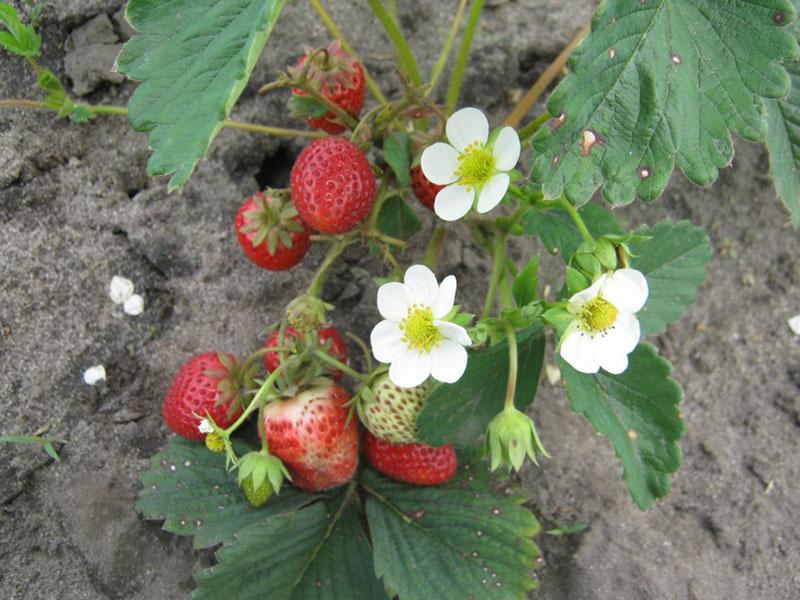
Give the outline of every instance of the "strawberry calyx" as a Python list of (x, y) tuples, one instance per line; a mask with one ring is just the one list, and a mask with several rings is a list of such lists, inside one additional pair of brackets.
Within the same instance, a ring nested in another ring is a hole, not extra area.
[(239, 462), (238, 469), (238, 482), (250, 504), (255, 507), (263, 505), (273, 493), (279, 494), (285, 477), (291, 480), (291, 476), (281, 460), (268, 452), (265, 448), (259, 451), (252, 451), (243, 456)]
[(219, 367), (205, 370), (204, 374), (210, 379), (216, 382), (216, 388), (220, 392), (214, 406), (228, 406), (228, 418), (245, 406), (245, 393), (254, 387), (255, 381), (256, 367), (249, 361), (240, 362), (233, 354), (218, 352), (217, 356)]
[(239, 230), (250, 238), (253, 248), (265, 242), (270, 255), (275, 256), (280, 243), (287, 248), (291, 248), (294, 242), (292, 234), (305, 233), (306, 229), (299, 218), (298, 213), (291, 200), (288, 193), (269, 190), (265, 193), (260, 191), (252, 197), (254, 208), (244, 212), (245, 224), (241, 226)]

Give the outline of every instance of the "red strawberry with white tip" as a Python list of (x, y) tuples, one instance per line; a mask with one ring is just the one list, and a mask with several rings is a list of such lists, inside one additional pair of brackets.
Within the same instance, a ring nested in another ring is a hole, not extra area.
[(439, 191), (446, 187), (430, 182), (425, 176), (419, 164), (411, 169), (412, 185), (413, 192), (419, 201), (428, 209), (434, 210), (435, 199)]
[(326, 137), (312, 142), (303, 150), (292, 168), (291, 177), (291, 196), (300, 217), (306, 224), (320, 232), (328, 234), (339, 234), (351, 230), (363, 221), (369, 213), (376, 197), (376, 181), (366, 156), (354, 143), (339, 137)]
[[(317, 335), (319, 347), (341, 362), (347, 364), (348, 360), (348, 355), (346, 343), (337, 329), (331, 327), (319, 330)], [(280, 338), (280, 331), (276, 330), (269, 336), (265, 343), (265, 349), (276, 348), (289, 348), (287, 354), (291, 354), (293, 349), (297, 346), (297, 340), (305, 341), (304, 337), (293, 326), (287, 326), (282, 344)], [(274, 351), (265, 353), (264, 362), (266, 370), (270, 373), (277, 369), (281, 362), (280, 352)], [(344, 373), (331, 367), (326, 370), (330, 376), (337, 381), (341, 379)]]
[(457, 460), (455, 452), (451, 444), (440, 447), (433, 447), (419, 443), (396, 444), (377, 438), (367, 430), (364, 439), (364, 451), (368, 462), (378, 471), (396, 480), (416, 485), (436, 485), (444, 483), (451, 479), (455, 474), (457, 469)]
[(347, 405), (350, 396), (347, 391), (336, 383), (329, 382), (304, 390), (288, 400), (277, 400), (267, 405), (264, 410), (264, 434), (268, 442), (270, 453), (282, 460), (291, 475), (293, 485), (309, 491), (321, 491), (342, 485), (352, 478), (358, 463), (359, 432), (357, 419), (348, 419), (349, 409)]
[(204, 439), (205, 434), (199, 431), (198, 427), (203, 418), (208, 414), (219, 427), (228, 428), (242, 413), (240, 398), (241, 391), (251, 376), (251, 372), (243, 372), (237, 360), (232, 354), (209, 352), (194, 356), (182, 366), (170, 387), (163, 401), (162, 414), (166, 424), (171, 430), (185, 438), (199, 441)]
[(285, 270), (297, 264), (307, 252), (310, 246), (310, 233), (299, 217), (297, 211), (289, 199), (284, 195), (259, 192), (240, 206), (235, 219), (235, 228), (238, 240), (246, 256), (259, 267), (272, 271)]
[[(305, 71), (307, 84), (330, 102), (339, 106), (343, 111), (356, 118), (361, 111), (365, 98), (365, 77), (362, 66), (353, 56), (343, 49), (338, 40), (321, 49), (309, 49), (295, 67), (289, 69), (290, 75), (297, 79)], [(290, 104), (293, 116), (306, 120), (311, 127), (322, 130), (334, 135), (345, 131), (345, 126), (332, 110), (319, 101), (309, 97), (305, 90), (293, 89)]]

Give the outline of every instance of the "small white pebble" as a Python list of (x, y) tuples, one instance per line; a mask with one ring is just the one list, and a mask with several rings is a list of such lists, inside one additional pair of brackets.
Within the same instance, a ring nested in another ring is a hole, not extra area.
[(560, 370), (556, 365), (550, 364), (545, 364), (545, 374), (549, 384), (554, 386), (559, 384), (561, 379), (561, 375)]
[(136, 294), (132, 294), (124, 303), (123, 309), (125, 313), (132, 316), (136, 316), (142, 313), (144, 309), (144, 300), (141, 295)]
[(800, 335), (800, 314), (798, 314), (787, 320), (789, 326), (795, 335)]
[(83, 374), (83, 379), (86, 384), (91, 385), (95, 385), (97, 382), (106, 380), (106, 371), (103, 365), (96, 365), (87, 369)]
[(205, 434), (209, 434), (214, 432), (214, 430), (207, 419), (202, 419), (199, 424), (198, 427), (199, 432)]
[(123, 304), (132, 297), (134, 290), (134, 285), (132, 281), (122, 276), (113, 276), (109, 286), (109, 295), (112, 301), (116, 304)]

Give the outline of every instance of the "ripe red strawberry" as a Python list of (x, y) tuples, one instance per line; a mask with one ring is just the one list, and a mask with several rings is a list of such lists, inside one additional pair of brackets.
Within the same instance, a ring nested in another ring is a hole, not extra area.
[(446, 186), (437, 185), (432, 183), (427, 179), (422, 171), (421, 166), (417, 165), (411, 169), (412, 183), (412, 188), (415, 195), (422, 204), (429, 209), (433, 211), (436, 194)]
[(310, 244), (310, 232), (301, 221), (295, 208), (288, 198), (259, 192), (240, 206), (235, 219), (235, 228), (238, 240), (247, 257), (258, 266), (265, 269), (275, 271), (288, 269), (298, 263), (308, 251)]
[(234, 355), (210, 352), (194, 356), (183, 365), (176, 376), (163, 401), (162, 413), (165, 423), (171, 430), (185, 438), (200, 441), (206, 436), (198, 430), (198, 425), (207, 413), (221, 428), (227, 428), (241, 415), (242, 409), (239, 397), (245, 381), (250, 375), (242, 371)]
[(366, 431), (364, 441), (364, 452), (369, 463), (378, 471), (394, 479), (416, 485), (438, 485), (446, 482), (454, 476), (457, 468), (457, 460), (456, 455), (451, 444), (436, 448), (419, 443), (395, 444), (378, 438)]
[[(291, 75), (297, 79), (305, 69), (306, 62), (311, 61), (306, 72), (306, 81), (314, 89), (331, 102), (337, 105), (354, 118), (361, 112), (365, 98), (365, 78), (362, 66), (357, 62), (353, 56), (343, 49), (338, 41), (334, 41), (326, 49), (309, 49), (294, 68), (289, 69)], [(326, 106), (309, 97), (304, 90), (293, 89), (291, 106), (294, 117), (305, 119), (310, 126), (335, 135), (345, 130), (345, 126), (332, 111), (327, 110)]]
[(292, 168), (291, 177), (291, 195), (300, 217), (306, 224), (323, 233), (337, 234), (349, 231), (364, 220), (373, 205), (376, 193), (376, 181), (366, 157), (356, 145), (340, 137), (327, 137), (313, 141), (303, 150)]
[[(336, 328), (327, 328), (319, 331), (318, 336), (319, 345), (327, 351), (333, 357), (346, 364), (348, 360), (347, 345)], [(265, 343), (265, 349), (280, 347), (291, 348), (295, 346), (294, 340), (301, 336), (294, 327), (288, 326), (286, 329), (283, 344), (280, 343), (280, 333), (277, 329), (268, 338)], [(264, 356), (265, 369), (271, 374), (281, 363), (279, 352), (267, 352)], [(326, 370), (332, 378), (339, 381), (344, 374), (339, 370), (331, 368)]]
[(411, 388), (403, 388), (396, 385), (391, 381), (387, 373), (377, 377), (370, 388), (371, 394), (362, 396), (364, 399), (359, 411), (362, 421), (367, 429), (378, 438), (397, 444), (402, 444), (414, 442), (417, 430), (416, 419), (424, 404), (427, 397), (427, 386), (422, 386)]
[(293, 485), (309, 491), (320, 491), (341, 485), (351, 479), (357, 467), (358, 457), (359, 431), (357, 418), (348, 420), (348, 392), (337, 384), (329, 382), (308, 389), (287, 400), (277, 400), (267, 405), (264, 410), (264, 431), (271, 454), (281, 459), (291, 475)]

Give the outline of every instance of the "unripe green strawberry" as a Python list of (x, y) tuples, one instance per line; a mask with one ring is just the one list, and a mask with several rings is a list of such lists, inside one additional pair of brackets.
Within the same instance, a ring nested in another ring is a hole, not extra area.
[(409, 443), (415, 440), (417, 428), (416, 419), (424, 404), (428, 394), (428, 389), (425, 385), (412, 388), (403, 388), (393, 384), (387, 373), (376, 378), (371, 387), (372, 394), (363, 394), (364, 399), (360, 414), (365, 427), (377, 437), (397, 444)]
[(258, 488), (254, 488), (252, 476), (248, 476), (240, 484), (244, 494), (250, 505), (257, 508), (266, 503), (274, 490), (267, 479), (263, 480)]

